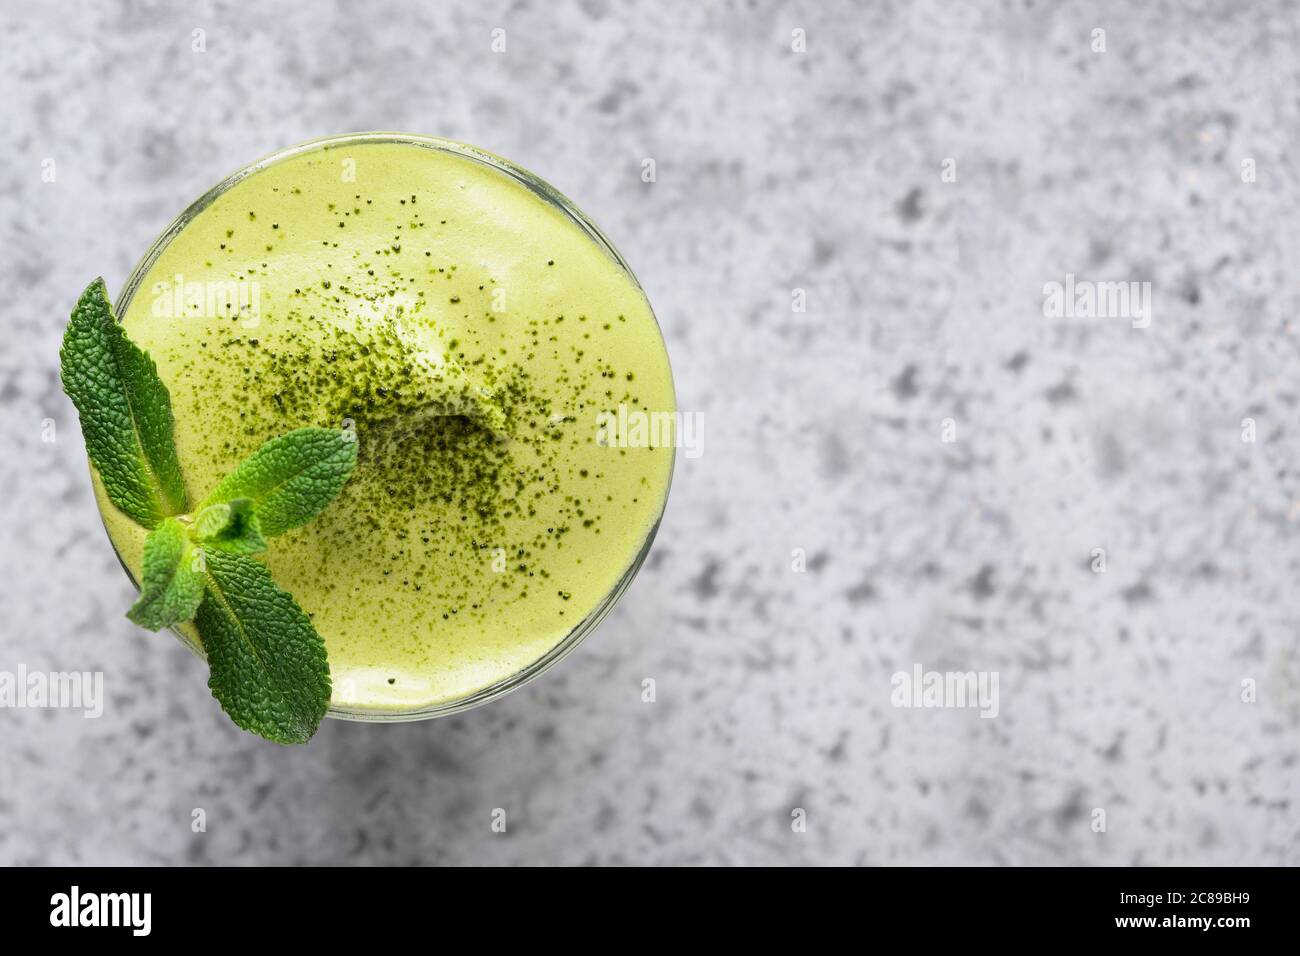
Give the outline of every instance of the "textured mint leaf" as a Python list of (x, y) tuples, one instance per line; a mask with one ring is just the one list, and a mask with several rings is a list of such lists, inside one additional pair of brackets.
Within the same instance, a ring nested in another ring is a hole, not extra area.
[(236, 725), (278, 743), (304, 743), (313, 736), (328, 707), (332, 688), (324, 642), (292, 597), (277, 586), (264, 566), (249, 556), (214, 550), (207, 552), (207, 587), (195, 619), (210, 665), (209, 688)]
[[(210, 539), (224, 532), (234, 519), (234, 510), (233, 503), (223, 502), (203, 507), (194, 518), (193, 532), (197, 540)], [(240, 499), (246, 501), (249, 499)]]
[(187, 504), (184, 485), (173, 441), (173, 419), (169, 395), (150, 356), (129, 340), (113, 314), (102, 278), (96, 280), (83, 293), (67, 325), (60, 353), (62, 385), (78, 411), (88, 455), (112, 503), (145, 528), (154, 528), (163, 517), (185, 512)]
[(268, 441), (241, 463), (218, 486), (204, 504), (247, 498), (252, 500), (262, 534), (269, 538), (309, 522), (329, 504), (347, 481), (357, 459), (357, 445), (354, 434), (348, 431), (309, 427), (296, 430)]
[(206, 546), (220, 548), (238, 553), (251, 554), (266, 550), (266, 541), (260, 529), (259, 519), (251, 499), (241, 498), (228, 502), (218, 502), (202, 508), (194, 519), (193, 538)]
[(189, 538), (186, 528), (174, 518), (166, 518), (151, 531), (146, 540), (143, 554), (140, 597), (127, 614), (128, 618), (141, 626), (153, 631), (189, 620), (194, 617), (204, 593), (204, 578), (201, 568), (201, 560)]

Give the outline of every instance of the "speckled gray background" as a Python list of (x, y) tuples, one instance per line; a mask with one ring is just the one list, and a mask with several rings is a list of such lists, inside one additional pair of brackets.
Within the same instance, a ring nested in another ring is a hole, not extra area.
[[(1300, 204), (1300, 14), (1295, 3), (673, 3), (628, 8), (607, 2), (240, 4), (30, 2), (5, 4), (1, 31), (0, 384), (1, 669), (103, 670), (109, 703), (99, 721), (64, 711), (0, 710), (0, 863), (683, 863), (1300, 864), (1299, 412)], [(309, 748), (282, 749), (238, 732), (206, 695), (204, 665), (172, 640), (135, 629), (121, 615), (134, 597), (97, 522), (74, 412), (56, 382), (56, 346), (75, 294), (98, 272), (116, 290), (157, 233), (184, 205), (234, 167), (296, 140), (373, 127), (424, 132), (477, 143), (531, 168), (576, 199), (632, 262), (664, 324), (683, 408), (705, 414), (705, 455), (679, 463), (666, 519), (648, 567), (599, 633), (546, 677), (488, 708), (440, 721), (391, 727), (328, 722)], [(1041, 287), (1066, 275), (1153, 283), (1153, 325), (1044, 319)], [(890, 675), (912, 666), (1000, 672), (1001, 714), (892, 708)], [(194, 807), (207, 811), (207, 833), (190, 832)], [(657, 183), (641, 182), (644, 157), (657, 160)], [(1106, 573), (1089, 569), (1093, 548), (1106, 549)], [(489, 49), (494, 27), (506, 29), (506, 53)], [(640, 700), (645, 677), (657, 680), (657, 703)], [(793, 29), (807, 30), (807, 53), (791, 51)], [(954, 419), (958, 441), (940, 442), (942, 419)], [(794, 288), (807, 290), (807, 313), (791, 311)], [(806, 573), (791, 571), (793, 548), (809, 554)], [(1257, 442), (1240, 440), (1245, 417), (1257, 421)], [(490, 829), (496, 807), (507, 810), (507, 833)], [(806, 809), (807, 832), (791, 830), (794, 807)], [(1106, 810), (1107, 832), (1092, 832), (1093, 808)]]

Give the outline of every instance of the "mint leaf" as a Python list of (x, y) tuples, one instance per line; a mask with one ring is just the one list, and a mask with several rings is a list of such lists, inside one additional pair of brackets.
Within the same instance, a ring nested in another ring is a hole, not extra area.
[(193, 537), (203, 544), (239, 553), (250, 554), (264, 551), (267, 545), (260, 528), (259, 519), (251, 499), (241, 498), (228, 502), (220, 502), (203, 507), (194, 519)]
[(127, 617), (141, 626), (153, 631), (189, 620), (194, 616), (204, 593), (204, 578), (201, 568), (201, 560), (189, 538), (186, 528), (174, 518), (166, 518), (151, 531), (146, 540), (143, 554), (141, 594), (134, 606), (127, 612)]
[[(210, 539), (223, 532), (234, 521), (234, 508), (232, 503), (218, 503), (202, 508), (195, 517), (193, 529), (196, 540)], [(249, 499), (240, 499), (245, 502)]]
[(130, 341), (114, 316), (102, 279), (96, 279), (83, 293), (71, 315), (60, 350), (62, 386), (78, 410), (88, 456), (99, 474), (111, 502), (145, 528), (154, 528), (162, 518), (186, 511), (186, 493), (172, 437), (173, 419), (169, 395), (150, 356)]
[(278, 588), (265, 566), (244, 555), (215, 550), (207, 554), (207, 586), (196, 619), (210, 667), (209, 687), (228, 715), (241, 727), (278, 743), (303, 743), (312, 737), (328, 707), (332, 688), (324, 643), (309, 619), (289, 594)]
[(235, 468), (207, 498), (205, 505), (245, 498), (252, 499), (262, 535), (272, 537), (309, 522), (332, 501), (349, 477), (357, 458), (357, 445), (354, 434), (348, 431), (309, 427), (289, 432), (267, 442)]

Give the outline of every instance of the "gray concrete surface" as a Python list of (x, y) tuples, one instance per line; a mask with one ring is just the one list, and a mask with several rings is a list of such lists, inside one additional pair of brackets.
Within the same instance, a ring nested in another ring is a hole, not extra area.
[[(1298, 389), (1300, 18), (1296, 3), (603, 3), (68, 3), (45, 0), (4, 5), (0, 190), (0, 404), (5, 452), (0, 458), (0, 669), (103, 670), (107, 703), (100, 720), (61, 710), (0, 709), (0, 863), (426, 863), (1300, 864), (1300, 722)], [(665, 326), (683, 408), (706, 415), (705, 455), (680, 462), (666, 520), (649, 566), (599, 633), (544, 679), (483, 710), (420, 725), (364, 726), (330, 721), (307, 749), (281, 749), (236, 731), (207, 696), (204, 666), (174, 641), (137, 630), (121, 616), (134, 596), (97, 522), (75, 415), (57, 385), (56, 350), (72, 301), (99, 272), (115, 290), (170, 217), (230, 169), (291, 142), (357, 129), (403, 129), (474, 142), (534, 170), (576, 199), (632, 262)], [(891, 675), (913, 667), (999, 673), (999, 716), (891, 706)], [(1043, 286), (1066, 277), (1151, 283), (1151, 321), (1046, 318)], [(657, 182), (641, 181), (642, 159), (656, 159)], [(641, 702), (644, 678), (656, 679), (657, 702)], [(493, 809), (506, 810), (507, 832), (492, 832)]]

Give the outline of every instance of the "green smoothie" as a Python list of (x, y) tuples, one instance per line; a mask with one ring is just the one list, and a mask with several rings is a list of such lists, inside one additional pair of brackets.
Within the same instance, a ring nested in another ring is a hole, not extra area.
[[(641, 554), (664, 508), (674, 460), (671, 446), (621, 447), (598, 438), (601, 414), (676, 410), (668, 359), (654, 315), (636, 282), (610, 254), (554, 202), (480, 154), (392, 138), (384, 141), (339, 140), (288, 154), (229, 186), (170, 239), (141, 281), (121, 319), (130, 338), (152, 355), (173, 400), (175, 441), (191, 501), (203, 501), (221, 477), (268, 439), (305, 425), (356, 429), (359, 464), (338, 498), (315, 522), (272, 540), (264, 559), (275, 581), (297, 599), (327, 643), (335, 708), (358, 712), (404, 712), (461, 700), (517, 674), (553, 650), (609, 597)], [(96, 477), (96, 492), (110, 537), (138, 581), (145, 531), (111, 505)]]

